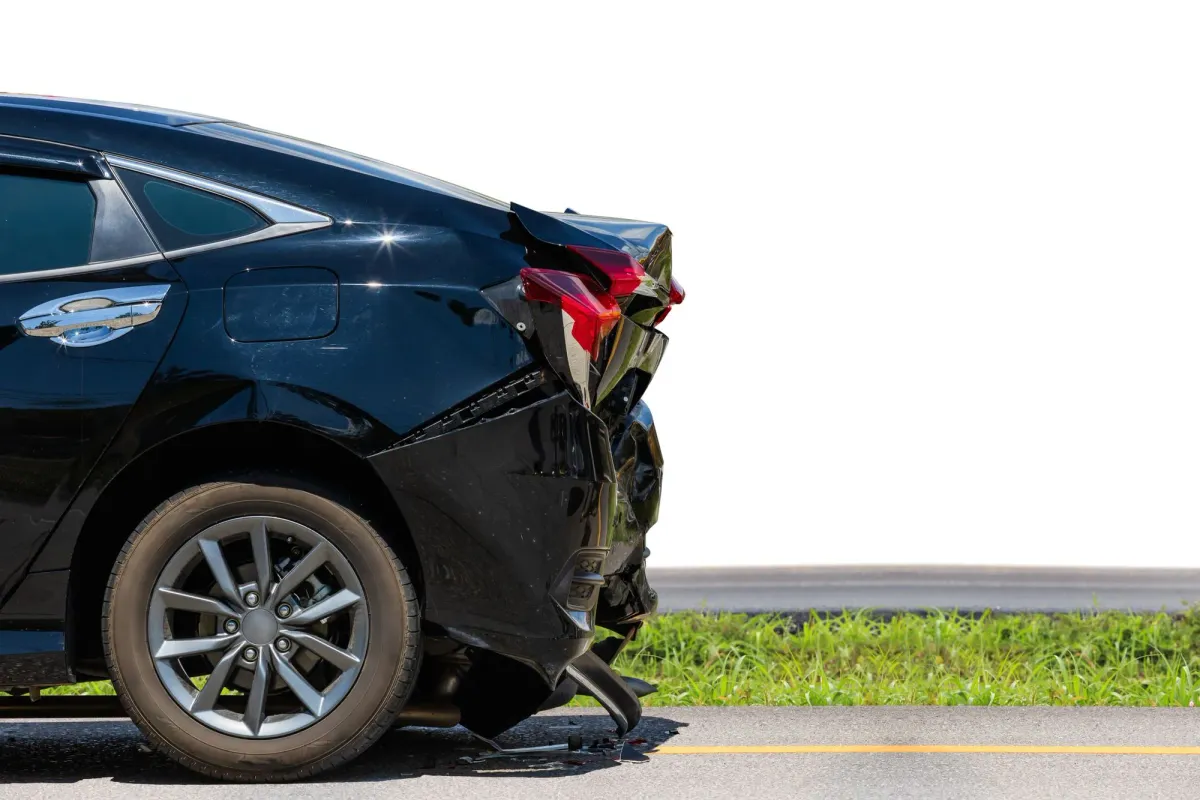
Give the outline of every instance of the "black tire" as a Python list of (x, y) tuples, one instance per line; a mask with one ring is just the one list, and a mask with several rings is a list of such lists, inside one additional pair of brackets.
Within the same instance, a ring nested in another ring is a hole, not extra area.
[[(126, 542), (110, 575), (103, 610), (103, 645), (111, 678), (127, 712), (155, 748), (186, 767), (213, 778), (237, 781), (285, 781), (307, 778), (347, 762), (361, 754), (387, 730), (406, 703), (416, 681), (421, 650), (419, 608), (413, 585), (397, 556), (365, 519), (302, 481), (276, 476), (256, 476), (239, 481), (202, 484), (173, 496), (146, 517)], [(214, 730), (191, 716), (172, 697), (159, 678), (149, 647), (147, 628), (149, 602), (159, 576), (168, 560), (197, 534), (219, 521), (254, 515), (280, 517), (305, 525), (328, 539), (352, 565), (365, 595), (369, 636), (361, 668), (348, 693), (334, 709), (303, 730), (275, 738), (244, 738)]]

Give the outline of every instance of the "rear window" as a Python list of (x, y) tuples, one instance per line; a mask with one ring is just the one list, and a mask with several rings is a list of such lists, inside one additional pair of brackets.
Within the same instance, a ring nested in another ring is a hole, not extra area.
[(17, 172), (0, 172), (0, 275), (84, 265), (88, 263), (96, 210), (96, 199), (86, 182), (38, 177)]
[(134, 171), (119, 169), (120, 176), (164, 251), (173, 251), (207, 244), (245, 235), (266, 227), (270, 224), (261, 216), (240, 202), (205, 191)]

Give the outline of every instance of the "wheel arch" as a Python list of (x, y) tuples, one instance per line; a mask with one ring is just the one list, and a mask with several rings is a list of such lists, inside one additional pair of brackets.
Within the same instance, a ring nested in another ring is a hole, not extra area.
[(333, 498), (343, 502), (372, 523), (397, 554), (413, 579), (420, 606), (424, 606), (424, 582), (417, 550), (409, 526), (385, 484), (368, 461), (330, 439), (309, 429), (275, 421), (236, 421), (211, 425), (184, 432), (157, 444), (135, 457), (105, 486), (85, 518), (72, 552), (68, 593), (67, 638), (70, 660), (81, 675), (105, 675), (100, 629), (101, 610), (107, 578), (125, 542), (139, 522), (160, 503), (185, 488), (212, 480), (253, 472), (273, 472), (304, 478), (330, 490)]

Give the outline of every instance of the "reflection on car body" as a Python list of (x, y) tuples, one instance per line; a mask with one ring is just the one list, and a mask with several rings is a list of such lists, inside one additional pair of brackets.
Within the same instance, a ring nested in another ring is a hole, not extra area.
[(638, 723), (643, 682), (625, 682), (608, 666), (658, 604), (645, 576), (646, 532), (657, 518), (663, 463), (652, 416), (642, 397), (668, 342), (657, 326), (684, 295), (671, 273), (671, 233), (659, 224), (530, 210), (352, 154), (204, 116), (111, 104), (0, 94), (0, 546), (0, 688), (19, 690), (111, 676), (126, 709), (155, 746), (194, 769), (227, 779), (306, 777), (353, 758), (393, 723), (462, 724), (486, 737), (583, 692), (598, 697), (622, 733)]

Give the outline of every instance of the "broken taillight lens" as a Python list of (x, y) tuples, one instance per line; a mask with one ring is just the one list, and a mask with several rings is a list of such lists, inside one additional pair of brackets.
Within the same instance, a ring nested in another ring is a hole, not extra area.
[(670, 302), (672, 306), (682, 304), (686, 295), (684, 288), (675, 278), (672, 278), (670, 284)]
[(570, 245), (566, 248), (579, 256), (604, 273), (611, 281), (610, 292), (614, 297), (619, 299), (635, 294), (654, 296), (656, 283), (653, 278), (649, 277), (640, 263), (630, 255), (621, 251), (599, 248)]
[[(610, 281), (610, 292), (613, 297), (621, 301), (634, 295), (640, 295), (656, 298), (661, 297), (658, 282), (646, 272), (642, 264), (629, 254), (618, 250), (569, 245), (567, 249), (585, 260), (593, 267), (604, 273)], [(685, 295), (682, 285), (672, 277), (669, 288), (669, 300), (661, 312), (655, 317), (654, 324), (660, 323), (667, 315), (672, 307), (683, 302)]]
[(588, 277), (555, 270), (535, 268), (522, 268), (521, 275), (526, 300), (557, 305), (571, 322), (569, 334), (593, 359), (598, 358), (601, 344), (621, 318), (622, 312), (613, 296), (602, 289), (595, 281)]
[(655, 325), (661, 323), (667, 316), (670, 311), (673, 307), (682, 303), (685, 299), (686, 293), (682, 285), (676, 279), (672, 278), (670, 283), (669, 304), (659, 313), (655, 319)]

